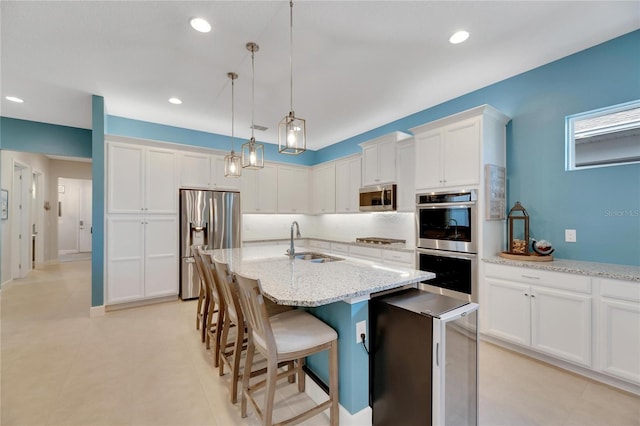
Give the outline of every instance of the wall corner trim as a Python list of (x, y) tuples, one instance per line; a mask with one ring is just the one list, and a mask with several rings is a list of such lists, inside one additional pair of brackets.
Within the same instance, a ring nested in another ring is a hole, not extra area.
[(105, 316), (105, 308), (104, 304), (99, 306), (94, 306), (90, 307), (89, 316), (91, 318), (100, 317)]

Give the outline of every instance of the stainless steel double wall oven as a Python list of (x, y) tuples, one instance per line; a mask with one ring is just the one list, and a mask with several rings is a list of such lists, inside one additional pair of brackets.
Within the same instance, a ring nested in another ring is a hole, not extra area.
[(477, 277), (477, 253), (478, 239), (476, 206), (477, 194), (475, 190), (446, 192), (417, 194), (416, 199), (416, 265), (418, 269), (435, 273), (436, 277), (420, 285), (423, 289), (469, 301), (478, 302)]

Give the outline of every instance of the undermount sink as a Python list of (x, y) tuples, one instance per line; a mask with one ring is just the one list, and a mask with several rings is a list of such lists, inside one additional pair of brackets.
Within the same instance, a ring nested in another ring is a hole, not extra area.
[(312, 252), (298, 252), (300, 253), (295, 253), (294, 258), (296, 259), (308, 261), (315, 263), (322, 263), (345, 260), (342, 258), (336, 257), (324, 254)]

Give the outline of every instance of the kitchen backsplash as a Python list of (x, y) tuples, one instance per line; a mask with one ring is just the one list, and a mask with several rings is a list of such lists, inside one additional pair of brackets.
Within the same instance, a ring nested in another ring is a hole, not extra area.
[(326, 214), (317, 216), (293, 214), (243, 214), (243, 241), (251, 240), (289, 238), (291, 225), (294, 220), (298, 222), (303, 237), (315, 237), (341, 241), (354, 241), (358, 237), (378, 237), (404, 239), (410, 247), (415, 246), (415, 232), (414, 213), (391, 213)]

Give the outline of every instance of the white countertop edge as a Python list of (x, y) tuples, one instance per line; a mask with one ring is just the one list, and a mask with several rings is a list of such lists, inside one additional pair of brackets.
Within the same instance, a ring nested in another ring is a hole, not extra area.
[(640, 266), (624, 265), (592, 262), (564, 259), (557, 259), (547, 262), (530, 262), (523, 260), (513, 260), (495, 256), (497, 257), (482, 258), (484, 262), (503, 265), (523, 267), (527, 268), (560, 272), (596, 277), (638, 282), (640, 283)]

